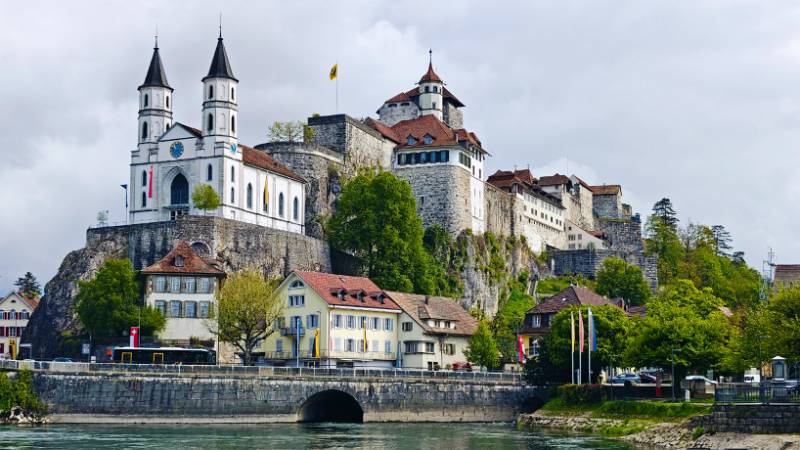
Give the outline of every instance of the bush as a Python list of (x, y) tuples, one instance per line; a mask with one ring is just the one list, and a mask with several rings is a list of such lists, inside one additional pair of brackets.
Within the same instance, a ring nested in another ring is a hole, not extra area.
[(602, 385), (580, 385), (569, 384), (558, 387), (557, 394), (559, 397), (563, 399), (566, 405), (577, 405), (596, 404), (602, 402), (605, 397), (605, 391)]
[(705, 431), (704, 427), (698, 426), (693, 429), (692, 434), (692, 440), (696, 440), (700, 438), (704, 433), (705, 435)]
[(606, 402), (597, 409), (598, 414), (631, 417), (682, 418), (708, 412), (709, 406), (707, 405), (684, 403), (669, 403), (650, 401), (630, 401), (619, 400)]
[(33, 390), (33, 376), (31, 370), (21, 370), (16, 375), (12, 384), (5, 372), (0, 372), (0, 410), (8, 410), (14, 406), (18, 406), (26, 412), (33, 413), (42, 413), (46, 411), (46, 405), (38, 399)]

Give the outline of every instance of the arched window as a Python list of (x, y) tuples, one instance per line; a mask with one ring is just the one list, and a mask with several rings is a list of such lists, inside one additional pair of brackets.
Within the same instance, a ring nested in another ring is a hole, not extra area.
[(207, 169), (207, 181), (212, 181), (213, 177), (213, 168), (211, 164), (208, 164)]
[(232, 115), (231, 118), (231, 132), (235, 133), (236, 131), (236, 123), (235, 116)]
[(284, 194), (280, 192), (279, 196), (278, 207), (279, 211), (279, 215), (280, 217), (284, 217)]
[(248, 182), (246, 194), (247, 196), (246, 202), (247, 200), (247, 208), (252, 210), (253, 206), (253, 191), (252, 184)]
[(147, 173), (146, 171), (142, 171), (142, 184), (140, 184), (144, 187), (147, 186)]
[(147, 122), (144, 122), (142, 126), (142, 136), (141, 134), (142, 139), (146, 139), (148, 135), (148, 126)]
[(149, 95), (147, 94), (144, 95), (143, 106), (146, 107), (149, 105)]
[(213, 85), (209, 85), (208, 93), (208, 97), (209, 99), (213, 99), (214, 97), (214, 89)]
[(142, 192), (141, 195), (141, 207), (144, 208), (147, 206), (147, 201), (146, 192)]
[(235, 101), (235, 88), (233, 87), (231, 87), (231, 101)]
[(231, 187), (230, 194), (230, 200), (231, 204), (235, 204), (235, 191), (233, 187)]
[(231, 182), (235, 182), (235, 167), (233, 166), (231, 166), (231, 171), (230, 169), (231, 176), (230, 174)]
[(298, 197), (294, 197), (293, 202), (293, 218), (295, 221), (299, 220), (299, 201)]
[(212, 114), (208, 114), (207, 119), (207, 129), (208, 131), (212, 131), (213, 129), (213, 116)]
[(187, 179), (182, 174), (178, 174), (173, 180), (171, 186), (171, 190), (170, 205), (188, 205), (189, 201), (189, 187)]
[(166, 104), (166, 108), (170, 108), (170, 97), (168, 96), (165, 97)]

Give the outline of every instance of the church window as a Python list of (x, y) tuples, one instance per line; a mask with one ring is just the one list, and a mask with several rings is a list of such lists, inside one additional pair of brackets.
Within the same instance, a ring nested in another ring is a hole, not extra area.
[(299, 220), (299, 201), (298, 197), (294, 197), (293, 204), (293, 218), (295, 221)]
[(166, 108), (170, 108), (170, 97), (168, 96), (165, 97), (166, 104)]
[(149, 95), (147, 94), (144, 95), (143, 106), (146, 107), (149, 105)]
[(280, 217), (284, 217), (284, 194), (280, 192), (279, 196), (278, 207), (279, 211), (279, 215)]
[(231, 132), (236, 132), (236, 120), (235, 116), (232, 115), (231, 118)]
[(189, 188), (187, 179), (182, 174), (178, 174), (173, 180), (171, 186), (171, 191), (170, 205), (188, 205), (189, 201)]
[(144, 122), (142, 126), (142, 136), (141, 134), (142, 139), (143, 139), (147, 138), (148, 132), (148, 126), (147, 122)]
[(142, 192), (141, 195), (141, 207), (145, 209), (147, 201), (146, 192)]
[(233, 166), (231, 166), (231, 182), (235, 182), (235, 167)]
[(248, 182), (246, 194), (247, 208), (252, 210), (253, 206), (253, 191), (252, 184)]
[(164, 129), (165, 133), (169, 128), (169, 123), (165, 123), (165, 131)]
[(235, 190), (232, 186), (230, 192), (230, 200), (231, 204), (235, 204)]
[(210, 85), (208, 91), (208, 97), (209, 99), (213, 99), (214, 97), (214, 89), (213, 85)]
[(212, 181), (213, 177), (213, 168), (211, 164), (208, 164), (207, 169), (207, 181)]
[(144, 187), (147, 186), (147, 173), (146, 171), (142, 171), (142, 184), (140, 184)]
[(231, 101), (235, 101), (235, 88), (233, 87), (231, 87)]
[(207, 129), (208, 131), (212, 131), (213, 129), (213, 116), (212, 114), (208, 114), (207, 119)]

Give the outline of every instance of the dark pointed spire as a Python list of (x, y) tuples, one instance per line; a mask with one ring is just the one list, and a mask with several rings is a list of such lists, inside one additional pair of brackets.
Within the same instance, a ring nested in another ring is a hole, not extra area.
[(149, 87), (153, 86), (158, 87), (163, 87), (172, 89), (168, 83), (163, 64), (160, 57), (158, 44), (157, 43), (157, 34), (155, 40), (155, 46), (149, 67), (144, 82), (140, 87)]
[(435, 72), (432, 65), (432, 49), (429, 49), (429, 64), (428, 69), (424, 75), (423, 75), (418, 84), (426, 82), (436, 82), (443, 83), (443, 81)]
[(207, 76), (202, 80), (204, 81), (209, 78), (228, 78), (238, 82), (238, 80), (234, 77), (223, 42), (221, 31), (221, 25), (220, 27), (220, 33), (214, 55)]

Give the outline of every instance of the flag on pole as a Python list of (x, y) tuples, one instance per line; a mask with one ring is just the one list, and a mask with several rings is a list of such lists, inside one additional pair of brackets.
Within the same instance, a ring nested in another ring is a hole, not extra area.
[(589, 352), (596, 352), (597, 350), (596, 332), (594, 320), (592, 312), (589, 307), (588, 312), (589, 342)]
[(574, 354), (575, 348), (575, 324), (574, 315), (571, 311), (570, 316), (571, 340), (571, 350)]
[(269, 203), (268, 183), (268, 178), (265, 182), (263, 197), (263, 204), (266, 211), (266, 209)]
[(338, 63), (335, 63), (330, 70), (329, 76), (329, 80), (334, 80), (337, 78), (338, 74)]
[(314, 343), (315, 347), (315, 352), (314, 356), (317, 358), (321, 357), (320, 356), (319, 345), (319, 337), (320, 331), (318, 327), (315, 331), (315, 339)]
[(148, 194), (148, 198), (152, 198), (153, 192), (153, 166), (151, 165), (149, 169), (149, 175)]
[(522, 336), (518, 336), (517, 338), (518, 342), (518, 360), (520, 363), (524, 362), (524, 353), (523, 342), (523, 338)]
[(579, 328), (578, 334), (579, 344), (579, 353), (583, 353), (584, 351), (584, 329), (582, 316), (582, 312), (580, 310), (579, 312), (578, 318)]

